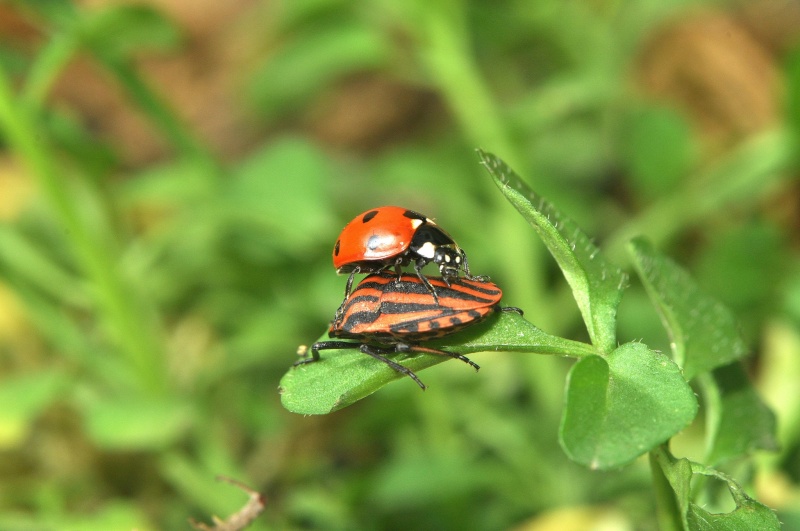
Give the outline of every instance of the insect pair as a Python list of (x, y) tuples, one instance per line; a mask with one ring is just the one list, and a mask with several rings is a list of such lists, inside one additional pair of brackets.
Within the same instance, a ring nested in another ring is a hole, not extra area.
[(449, 284), (450, 280), (458, 278), (462, 268), (468, 280), (489, 280), (484, 277), (473, 276), (470, 271), (466, 255), (449, 235), (429, 218), (417, 212), (396, 206), (384, 206), (362, 213), (346, 225), (336, 242), (333, 253), (333, 262), (338, 274), (350, 273), (345, 290), (345, 301), (350, 293), (354, 277), (357, 273), (375, 273), (394, 268), (399, 277), (403, 267), (412, 263), (417, 276), (436, 301), (438, 296), (435, 288), (422, 272), (422, 268), (429, 263), (436, 264), (445, 283)]
[[(470, 272), (466, 255), (446, 232), (424, 215), (401, 207), (388, 206), (367, 211), (358, 216), (344, 228), (334, 247), (333, 261), (338, 273), (350, 273), (346, 286), (344, 301), (336, 312), (329, 330), (329, 337), (358, 340), (360, 351), (385, 363), (395, 370), (410, 377), (424, 390), (425, 386), (412, 371), (385, 356), (394, 353), (423, 353), (441, 355), (459, 359), (479, 370), (478, 365), (462, 355), (422, 346), (421, 342), (450, 334), (481, 321), (496, 310), (522, 312), (517, 308), (499, 308), (502, 291), (486, 277), (473, 276)], [(311, 357), (298, 361), (295, 365), (319, 361), (319, 350), (352, 348), (355, 343), (344, 341), (321, 341), (311, 347)], [(439, 267), (441, 277), (425, 277), (421, 268), (431, 262)], [(357, 273), (371, 273), (352, 291), (352, 285)], [(413, 263), (416, 276), (402, 273), (402, 267)], [(463, 269), (464, 277), (458, 277)]]

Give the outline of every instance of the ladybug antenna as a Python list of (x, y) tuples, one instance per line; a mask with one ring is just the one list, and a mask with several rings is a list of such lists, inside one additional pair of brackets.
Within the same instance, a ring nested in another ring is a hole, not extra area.
[(478, 275), (474, 276), (471, 273), (469, 267), (466, 253), (463, 249), (459, 249), (459, 253), (463, 264), (463, 268), (465, 273), (465, 277), (470, 280), (482, 282), (486, 282), (490, 280), (489, 276)]

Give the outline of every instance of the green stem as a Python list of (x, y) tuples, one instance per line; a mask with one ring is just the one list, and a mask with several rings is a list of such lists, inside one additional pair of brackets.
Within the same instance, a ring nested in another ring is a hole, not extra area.
[(49, 43), (35, 65), (24, 92), (26, 102), (39, 103), (44, 97), (62, 68), (79, 47), (84, 47), (92, 53), (98, 62), (114, 75), (131, 100), (141, 109), (164, 134), (171, 145), (176, 147), (182, 156), (201, 161), (207, 169), (215, 173), (219, 171), (218, 165), (204, 145), (196, 139), (194, 135), (169, 107), (147, 84), (130, 64), (128, 59), (94, 42), (84, 34), (82, 14), (75, 6), (68, 3), (52, 3), (52, 8), (47, 3), (42, 12), (61, 31)]
[[(495, 153), (528, 179), (533, 179), (536, 172), (529, 167), (512, 138), (502, 113), (474, 57), (467, 27), (466, 7), (461, 0), (435, 0), (406, 4), (405, 14), (415, 35), (419, 53), (433, 81), (449, 107), (467, 139), (472, 145)], [(502, 250), (502, 276), (513, 281), (515, 291), (536, 303), (526, 308), (527, 317), (545, 330), (556, 330), (559, 326), (550, 310), (552, 298), (546, 287), (543, 264), (547, 253), (540, 241), (534, 237), (520, 239), (519, 231), (508, 229), (520, 225), (518, 214), (493, 190), (490, 196), (495, 202), (494, 215), (487, 225), (487, 232), (494, 236), (493, 249)], [(559, 361), (548, 357), (531, 362), (524, 361), (531, 388), (538, 390), (548, 416), (555, 418), (560, 414), (561, 401), (551, 399), (559, 395), (554, 386), (563, 386)]]
[(472, 57), (465, 18), (465, 8), (461, 3), (436, 0), (417, 7), (420, 24), (420, 36), (419, 40), (421, 56), (428, 67), (428, 71), (448, 103), (468, 140), (476, 146), (497, 153), (513, 167), (524, 168), (523, 160), (512, 140), (493, 97)]
[[(459, 0), (435, 0), (430, 2), (417, 2), (406, 7), (406, 14), (415, 33), (419, 53), (431, 77), (453, 113), (469, 143), (475, 146), (495, 153), (524, 175), (531, 173), (513, 140), (480, 70), (473, 57), (466, 24), (466, 7)], [(533, 239), (520, 239), (517, 231), (507, 229), (520, 223), (518, 216), (495, 192), (490, 195), (496, 202), (495, 215), (488, 228), (495, 237), (494, 248), (503, 250), (506, 277), (514, 280), (517, 290), (539, 303), (531, 312), (531, 317), (545, 329), (552, 329), (552, 315), (546, 311), (548, 295), (541, 268), (545, 253), (542, 245)], [(519, 264), (527, 264), (531, 267), (521, 272)]]
[(661, 462), (666, 459), (668, 460), (672, 458), (664, 451), (663, 447), (658, 447), (649, 453), (649, 461), (653, 480), (653, 484), (656, 501), (657, 517), (660, 531), (683, 531), (684, 529), (680, 508), (675, 497), (674, 491), (663, 471)]
[(164, 133), (171, 145), (175, 146), (183, 156), (202, 161), (204, 165), (215, 170), (217, 165), (205, 147), (201, 145), (188, 129), (146, 83), (142, 79), (134, 69), (124, 60), (93, 45), (91, 50), (99, 62), (116, 77), (121, 86), (127, 91), (128, 95), (156, 125)]
[(722, 396), (711, 372), (698, 375), (697, 379), (703, 398), (703, 402), (705, 409), (705, 424), (706, 436), (705, 461), (708, 461), (714, 448), (719, 432), (719, 425), (721, 420), (722, 410)]
[(15, 97), (5, 72), (0, 66), (0, 126), (4, 131), (6, 140), (28, 165), (71, 243), (83, 272), (93, 285), (92, 292), (107, 331), (122, 350), (129, 358), (143, 390), (159, 394), (166, 390), (166, 372), (160, 347), (154, 336), (152, 322), (145, 317), (132, 290), (125, 283), (105, 240), (92, 231), (80, 214), (80, 205), (69, 192), (64, 175), (58, 169), (48, 150), (45, 133), (40, 129), (29, 107)]
[(78, 49), (78, 42), (73, 31), (63, 31), (52, 36), (38, 55), (28, 74), (25, 85), (21, 92), (21, 100), (32, 109), (39, 109), (60, 74)]

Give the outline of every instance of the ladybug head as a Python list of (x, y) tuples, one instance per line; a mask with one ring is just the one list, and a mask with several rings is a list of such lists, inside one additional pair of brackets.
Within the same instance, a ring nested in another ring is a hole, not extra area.
[(460, 248), (454, 245), (444, 245), (436, 247), (432, 261), (439, 266), (440, 273), (444, 278), (453, 277), (458, 277), (459, 271), (462, 267), (463, 263), (463, 252)]

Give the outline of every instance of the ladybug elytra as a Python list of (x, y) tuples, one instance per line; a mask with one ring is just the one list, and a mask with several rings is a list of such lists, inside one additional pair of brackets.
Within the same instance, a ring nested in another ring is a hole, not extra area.
[[(420, 277), (404, 273), (398, 277), (384, 273), (370, 275), (361, 281), (346, 299), (329, 328), (329, 337), (358, 340), (360, 351), (387, 364), (393, 369), (413, 379), (422, 389), (426, 388), (413, 371), (389, 359), (384, 355), (395, 353), (422, 353), (446, 356), (461, 360), (478, 370), (479, 366), (461, 354), (420, 346), (418, 342), (446, 336), (481, 321), (495, 311), (512, 311), (522, 314), (521, 309), (511, 307), (503, 308), (498, 307), (503, 292), (493, 283), (481, 280), (455, 279), (447, 283), (441, 278), (427, 279), (438, 291), (438, 300), (434, 298)], [(319, 350), (353, 348), (355, 343), (346, 341), (321, 341), (311, 347), (311, 357), (298, 361), (295, 365), (319, 361)]]

